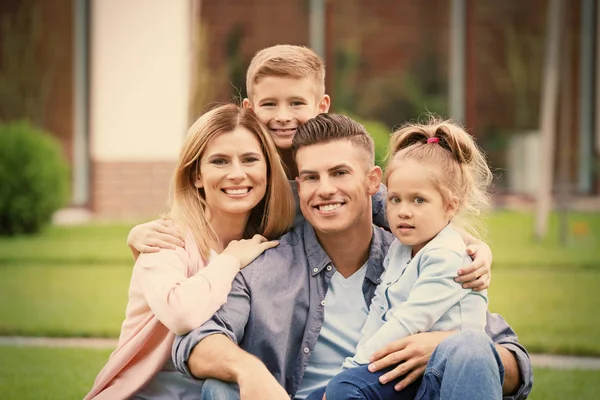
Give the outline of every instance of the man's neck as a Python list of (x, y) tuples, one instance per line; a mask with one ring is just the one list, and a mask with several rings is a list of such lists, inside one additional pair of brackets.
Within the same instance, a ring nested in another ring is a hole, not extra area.
[(298, 168), (296, 163), (293, 157), (291, 148), (287, 149), (279, 149), (278, 147), (278, 151), (281, 158), (286, 167), (286, 173), (289, 180), (294, 180), (298, 175)]
[(347, 278), (355, 273), (366, 263), (369, 258), (371, 241), (373, 232), (372, 227), (371, 216), (369, 215), (368, 221), (362, 221), (354, 226), (342, 232), (330, 233), (332, 234), (316, 232), (319, 242), (335, 266), (337, 271), (345, 278)]

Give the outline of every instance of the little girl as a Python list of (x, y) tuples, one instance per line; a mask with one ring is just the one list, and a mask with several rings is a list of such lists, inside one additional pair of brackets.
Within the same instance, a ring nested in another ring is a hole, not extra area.
[[(390, 228), (396, 239), (390, 247), (385, 262), (386, 271), (376, 292), (354, 356), (345, 360), (342, 369), (347, 369), (331, 380), (326, 389), (326, 400), (357, 398), (393, 398), (394, 384), (381, 385), (378, 381), (380, 375), (369, 372), (367, 366), (373, 353), (389, 343), (420, 332), (463, 330), (471, 329), (483, 331), (486, 323), (487, 293), (464, 288), (454, 280), (456, 270), (469, 261), (464, 241), (455, 226), (469, 229), (465, 217), (477, 217), (489, 201), (488, 189), (492, 176), (484, 156), (471, 137), (460, 127), (451, 123), (433, 120), (427, 124), (406, 125), (392, 135), (384, 181), (388, 188), (387, 213)], [(364, 384), (364, 390), (356, 388)]]

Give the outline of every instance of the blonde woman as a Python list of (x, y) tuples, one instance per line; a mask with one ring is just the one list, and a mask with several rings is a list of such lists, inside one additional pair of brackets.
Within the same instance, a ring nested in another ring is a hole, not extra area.
[(171, 349), (175, 334), (185, 334), (206, 321), (225, 303), (235, 275), (264, 251), (279, 244), (274, 239), (282, 235), (292, 224), (295, 210), (292, 193), (276, 149), (269, 135), (252, 112), (234, 105), (223, 105), (205, 114), (190, 127), (174, 173), (171, 193), (172, 205), (168, 217), (182, 228), (186, 246), (139, 255), (133, 269), (125, 318), (117, 347), (100, 373), (86, 399), (112, 399), (194, 398), (198, 395), (200, 383), (187, 378), (175, 370), (170, 359)]

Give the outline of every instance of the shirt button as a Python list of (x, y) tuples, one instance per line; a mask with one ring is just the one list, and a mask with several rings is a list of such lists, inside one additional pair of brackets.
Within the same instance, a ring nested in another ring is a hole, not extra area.
[(378, 278), (377, 281), (377, 283), (381, 283), (382, 282), (381, 278)]
[(331, 265), (327, 265), (326, 269), (327, 271), (331, 271), (332, 270), (332, 266)]
[(318, 268), (314, 268), (313, 271), (315, 273), (319, 272), (318, 271)]
[(323, 306), (325, 306), (325, 302), (323, 299), (323, 302), (322, 300), (320, 304)]
[(309, 348), (305, 347), (303, 350), (304, 353), (307, 354), (310, 352)]

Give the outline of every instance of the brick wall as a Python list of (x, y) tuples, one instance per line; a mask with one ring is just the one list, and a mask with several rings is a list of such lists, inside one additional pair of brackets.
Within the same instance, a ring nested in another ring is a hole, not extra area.
[(108, 217), (132, 217), (151, 218), (168, 211), (167, 204), (168, 189), (175, 164), (170, 162), (94, 162), (93, 166), (92, 181), (92, 203), (91, 208), (94, 213)]

